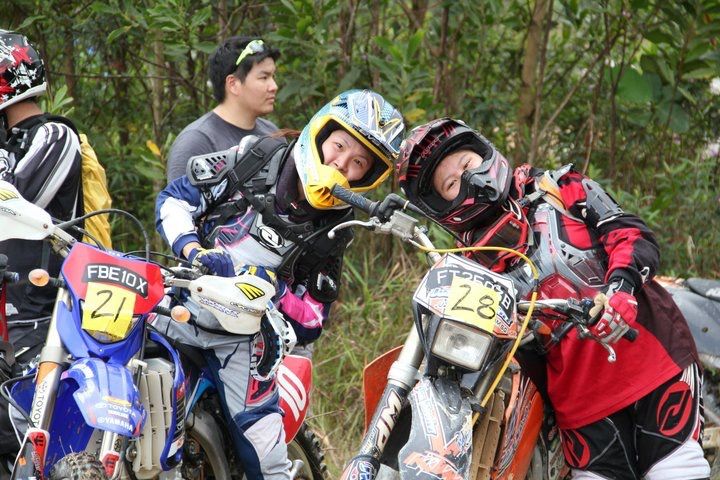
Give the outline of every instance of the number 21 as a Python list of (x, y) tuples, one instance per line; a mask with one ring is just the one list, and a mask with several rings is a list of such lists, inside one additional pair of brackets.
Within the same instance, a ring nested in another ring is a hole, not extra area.
[(125, 300), (124, 296), (119, 304), (116, 312), (105, 312), (101, 311), (106, 304), (112, 299), (113, 295), (112, 291), (108, 290), (99, 290), (97, 293), (98, 296), (102, 294), (107, 295), (107, 297), (96, 309), (91, 312), (91, 318), (94, 319), (101, 317), (110, 316), (114, 316), (113, 321), (117, 321), (121, 311), (126, 299)]

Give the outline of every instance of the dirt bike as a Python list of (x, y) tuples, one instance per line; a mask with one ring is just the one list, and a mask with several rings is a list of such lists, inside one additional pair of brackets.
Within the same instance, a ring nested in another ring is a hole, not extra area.
[[(412, 300), (414, 323), (403, 346), (381, 356), (367, 367), (364, 377), (366, 416), (366, 431), (357, 454), (346, 466), (341, 478), (345, 480), (371, 480), (377, 478), (472, 480), (491, 478), (561, 479), (568, 473), (560, 448), (559, 436), (550, 416), (545, 414), (541, 393), (513, 360), (520, 345), (534, 345), (535, 335), (547, 328), (538, 318), (550, 314), (569, 325), (561, 333), (544, 338), (542, 348), (550, 348), (574, 327), (582, 337), (599, 342), (608, 351), (608, 361), (615, 361), (615, 349), (600, 342), (589, 330), (592, 299), (537, 300), (535, 291), (528, 301), (517, 301), (517, 292), (511, 280), (461, 256), (440, 254), (414, 217), (404, 212), (405, 208), (416, 211), (402, 198), (392, 193), (381, 202), (373, 202), (335, 185), (332, 195), (368, 213), (369, 221), (352, 221), (336, 226), (331, 234), (341, 228), (361, 226), (382, 234), (391, 234), (427, 253), (431, 266), (415, 291)], [(387, 383), (378, 382), (377, 378), (387, 378)]]
[(692, 333), (704, 371), (703, 391), (705, 422), (705, 428), (703, 434), (703, 447), (712, 469), (711, 478), (720, 478), (720, 281), (711, 279), (691, 278), (685, 280), (666, 277), (657, 277), (656, 280), (668, 290), (685, 317)]
[[(242, 319), (249, 333), (259, 330), (260, 318), (279, 324), (285, 321), (269, 300), (275, 292), (272, 284), (247, 274), (229, 278), (213, 277), (185, 267), (163, 268), (150, 260), (147, 234), (145, 259), (105, 250), (78, 241), (64, 230), (69, 224), (55, 224), (45, 211), (24, 200), (10, 183), (0, 182), (0, 241), (12, 238), (48, 241), (64, 259), (60, 277), (52, 279), (41, 270), (32, 272), (30, 280), (39, 285), (51, 283), (59, 288), (47, 338), (35, 372), (13, 382), (12, 394), (7, 397), (17, 413), (23, 416), (27, 428), (12, 473), (12, 479), (79, 478), (85, 474), (93, 478), (242, 478), (242, 467), (225, 453), (232, 450), (214, 389), (213, 378), (204, 363), (185, 362), (187, 377), (179, 351), (164, 337), (150, 327), (148, 322), (159, 312), (179, 321), (189, 321), (190, 313), (182, 306), (170, 311), (160, 305), (167, 288), (185, 289), (190, 296), (217, 314)], [(293, 478), (323, 479), (324, 467), (315, 436), (303, 424), (311, 378), (309, 360), (287, 358), (278, 371), (282, 406), (286, 411), (287, 440), (295, 439), (289, 454), (301, 457), (293, 462)], [(242, 284), (258, 294), (243, 300), (239, 293)], [(289, 338), (284, 351), (294, 342)]]

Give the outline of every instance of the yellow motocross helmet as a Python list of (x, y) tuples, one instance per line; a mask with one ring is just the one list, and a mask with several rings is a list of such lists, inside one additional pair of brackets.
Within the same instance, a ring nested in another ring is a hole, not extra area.
[[(334, 184), (339, 184), (352, 191), (360, 194), (377, 188), (393, 171), (395, 162), (404, 133), (404, 124), (400, 112), (396, 109), (379, 94), (369, 90), (350, 90), (340, 94), (316, 113), (302, 131), (293, 149), (293, 155), (305, 196), (312, 207), (318, 209), (332, 209), (347, 208), (347, 205), (333, 197), (330, 192)], [(324, 164), (321, 145), (331, 133), (338, 129), (343, 129), (351, 135), (374, 156), (373, 165), (362, 179), (350, 182), (337, 170)]]

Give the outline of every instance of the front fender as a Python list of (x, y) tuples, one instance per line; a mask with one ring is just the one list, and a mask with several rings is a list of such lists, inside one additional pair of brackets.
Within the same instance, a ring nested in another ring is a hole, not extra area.
[(62, 379), (72, 379), (77, 383), (78, 387), (73, 396), (87, 424), (92, 427), (130, 437), (139, 437), (146, 416), (146, 412), (141, 403), (139, 393), (129, 370), (123, 366), (106, 363), (96, 358), (83, 358), (72, 364), (68, 370), (63, 373)]
[(408, 398), (412, 411), (412, 423), (408, 441), (399, 453), (399, 462), (401, 478), (405, 479), (418, 478), (441, 478), (449, 480), (466, 480), (469, 471), (472, 449), (472, 413), (469, 401), (461, 396), (459, 384), (441, 377), (434, 380), (424, 377), (414, 387)]

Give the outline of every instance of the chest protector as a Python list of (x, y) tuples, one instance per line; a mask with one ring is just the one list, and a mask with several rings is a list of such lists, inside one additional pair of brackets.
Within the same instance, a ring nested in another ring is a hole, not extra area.
[[(596, 239), (592, 238), (593, 247), (585, 249), (572, 245), (564, 233), (562, 223), (564, 217), (566, 224), (578, 223), (579, 227), (588, 229), (581, 221), (566, 216), (548, 203), (543, 202), (537, 206), (530, 219), (535, 244), (529, 256), (539, 270), (539, 298), (578, 298), (587, 297), (592, 298), (605, 286), (604, 278), (607, 267), (607, 256)], [(526, 298), (532, 289), (533, 281), (532, 273), (528, 265), (523, 265), (507, 273), (513, 280), (521, 298)]]
[(277, 213), (275, 186), (292, 150), (283, 140), (265, 136), (241, 153), (237, 148), (192, 158), (188, 166), (188, 176), (191, 182), (198, 186), (209, 205), (208, 214), (201, 219), (198, 230), (204, 247), (211, 248), (218, 242), (227, 245), (234, 243), (244, 236), (250, 236), (264, 252), (266, 265), (274, 265), (279, 276), (289, 282), (302, 282), (308, 279), (319, 265), (324, 265), (334, 257), (340, 256), (352, 238), (350, 230), (343, 230), (333, 239), (328, 239), (327, 232), (339, 223), (353, 219), (352, 209), (326, 211), (300, 222), (290, 220), (287, 215)]

